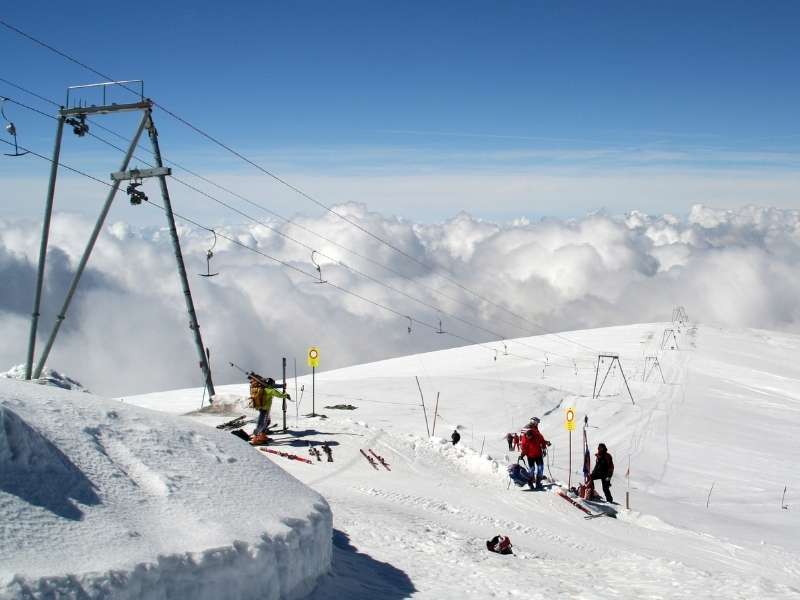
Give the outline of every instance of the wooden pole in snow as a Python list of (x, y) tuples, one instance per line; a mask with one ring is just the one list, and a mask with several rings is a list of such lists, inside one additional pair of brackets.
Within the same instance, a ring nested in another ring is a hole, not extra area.
[(440, 393), (441, 392), (437, 392), (437, 394), (434, 413), (433, 423), (431, 433), (432, 436), (435, 435), (435, 430), (436, 420), (438, 413), (438, 404)]
[(568, 489), (571, 488), (571, 473), (572, 473), (571, 469), (572, 461), (572, 430), (569, 430), (569, 460), (568, 483)]
[(426, 431), (429, 438), (431, 435), (428, 423), (427, 415), (424, 403), (424, 397), (419, 380), (417, 376), (415, 376), (422, 402), (423, 412), (425, 419), (426, 427)]
[(626, 509), (630, 509), (629, 495), (630, 489), (630, 454), (628, 457), (628, 467), (626, 473), (627, 488), (626, 491)]

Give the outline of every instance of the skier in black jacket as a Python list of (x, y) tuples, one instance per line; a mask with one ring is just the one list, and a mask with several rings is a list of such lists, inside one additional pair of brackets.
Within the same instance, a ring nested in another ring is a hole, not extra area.
[(451, 440), (453, 445), (457, 444), (461, 438), (461, 437), (457, 430), (456, 431), (455, 429), (451, 435)]
[(606, 445), (600, 442), (596, 456), (596, 463), (594, 468), (591, 473), (590, 478), (593, 481), (599, 479), (601, 480), (604, 494), (607, 502), (612, 503), (613, 499), (610, 489), (611, 486), (610, 481), (613, 475), (614, 467), (612, 456), (608, 453)]

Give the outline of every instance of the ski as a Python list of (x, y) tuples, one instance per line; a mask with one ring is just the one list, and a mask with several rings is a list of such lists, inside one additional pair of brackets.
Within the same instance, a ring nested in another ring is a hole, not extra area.
[(362, 449), (360, 449), (360, 452), (375, 470), (379, 470), (378, 466), (376, 461)]
[(235, 429), (240, 427), (245, 424), (246, 415), (242, 415), (226, 422), (220, 424), (215, 427), (218, 429)]
[(249, 442), (250, 438), (250, 435), (246, 433), (243, 429), (235, 429), (231, 431), (230, 432), (230, 433), (236, 436), (245, 441)]
[(561, 497), (580, 510), (589, 516), (584, 518), (592, 518), (602, 515), (597, 515), (578, 502), (574, 499), (568, 496), (567, 493), (560, 489), (555, 493)]
[(389, 465), (385, 460), (385, 459), (376, 453), (370, 448), (368, 450), (371, 455), (380, 462), (380, 463), (386, 470), (391, 471), (391, 469)]
[(611, 518), (617, 518), (617, 509), (611, 503), (600, 500), (584, 500), (581, 501), (589, 507), (594, 509), (598, 516), (607, 516)]
[(256, 447), (261, 451), (266, 453), (275, 454), (291, 460), (295, 460), (305, 462), (309, 464), (314, 464), (311, 460), (301, 457), (297, 455), (275, 450), (261, 446)]

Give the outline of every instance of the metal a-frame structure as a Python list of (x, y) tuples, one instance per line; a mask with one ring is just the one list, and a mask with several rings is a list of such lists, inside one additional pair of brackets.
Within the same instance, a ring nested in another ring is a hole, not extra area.
[[(632, 403), (636, 405), (630, 389), (619, 358), (619, 355), (615, 354), (599, 354), (597, 361), (595, 378), (592, 398), (594, 399), (599, 398), (601, 391), (612, 368), (615, 364), (619, 366), (620, 374), (621, 374)], [(601, 365), (606, 359), (610, 360), (608, 368), (599, 387), (596, 387)]]
[(685, 309), (683, 306), (678, 306), (673, 308), (672, 315), (672, 323), (680, 327), (689, 323), (689, 319)]
[[(77, 287), (120, 185), (122, 181), (154, 177), (158, 180), (187, 310), (190, 318), (190, 325), (210, 400), (215, 394), (207, 353), (204, 347), (189, 285), (171, 204), (166, 178), (172, 172), (163, 166), (157, 131), (152, 118), (153, 102), (143, 96), (143, 82), (139, 80), (101, 83), (68, 88), (66, 106), (58, 110), (56, 136), (44, 214), (35, 294), (24, 379), (39, 378), (57, 336)], [(32, 368), (34, 356), (49, 233), (64, 124), (71, 125), (75, 134), (82, 137), (89, 131), (86, 117), (114, 114), (123, 112), (142, 112), (142, 117), (126, 152), (119, 171), (111, 174), (112, 184), (71, 283), (61, 309), (35, 369)], [(148, 132), (156, 164), (155, 168), (129, 171), (128, 166), (144, 129)], [(69, 107), (71, 93), (91, 88), (102, 91), (101, 105)], [(138, 101), (124, 104), (107, 103), (107, 95), (113, 86), (121, 86), (131, 92), (133, 87), (139, 87)], [(134, 192), (131, 198), (132, 203), (140, 203), (144, 196), (141, 192)], [(135, 190), (135, 184), (128, 189)]]
[(665, 329), (663, 332), (660, 347), (662, 350), (667, 348), (673, 350), (679, 350), (679, 347), (677, 337), (677, 333), (675, 329)]
[(657, 355), (649, 355), (645, 356), (645, 360), (644, 367), (642, 375), (642, 381), (646, 382), (652, 372), (657, 369), (661, 376), (663, 384), (667, 382), (666, 381)]

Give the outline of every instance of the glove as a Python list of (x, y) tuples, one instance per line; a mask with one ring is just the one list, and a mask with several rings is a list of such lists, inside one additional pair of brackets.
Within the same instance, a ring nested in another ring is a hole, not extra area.
[(291, 400), (291, 396), (288, 392), (286, 395), (286, 399), (289, 400)]

